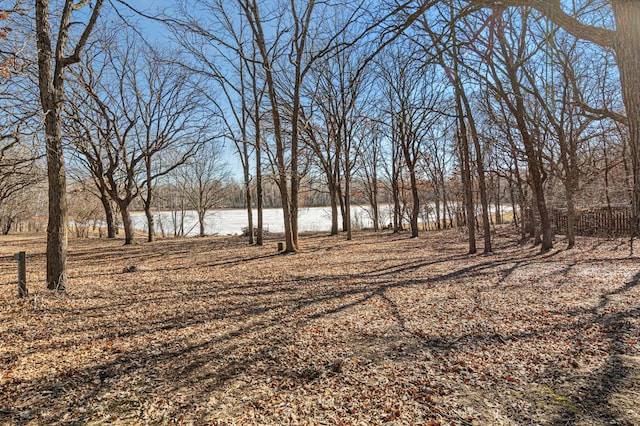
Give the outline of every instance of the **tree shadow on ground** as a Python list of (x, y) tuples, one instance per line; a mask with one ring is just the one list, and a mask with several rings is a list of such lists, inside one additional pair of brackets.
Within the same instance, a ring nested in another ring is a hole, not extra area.
[[(598, 306), (592, 308), (592, 318), (540, 326), (523, 332), (503, 333), (484, 330), (437, 335), (422, 332), (411, 326), (407, 307), (397, 302), (391, 292), (415, 289), (426, 292), (456, 284), (471, 293), (482, 288), (474, 283), (496, 273), (495, 287), (506, 287), (516, 271), (552, 261), (556, 253), (545, 255), (518, 252), (512, 256), (491, 259), (455, 254), (430, 259), (408, 260), (363, 271), (326, 275), (309, 275), (303, 282), (297, 278), (282, 279), (276, 283), (254, 278), (245, 283), (231, 283), (186, 279), (179, 290), (159, 283), (158, 288), (142, 296), (132, 292), (133, 286), (119, 289), (113, 302), (106, 295), (104, 302), (81, 309), (60, 307), (56, 314), (70, 321), (62, 326), (62, 333), (69, 336), (65, 342), (42, 341), (31, 345), (32, 350), (41, 353), (99, 345), (105, 356), (99, 361), (28, 380), (17, 380), (6, 386), (18, 386), (28, 397), (14, 405), (10, 411), (0, 412), (0, 420), (24, 423), (38, 419), (44, 410), (59, 410), (48, 421), (63, 422), (69, 407), (57, 403), (59, 397), (73, 393), (76, 407), (93, 406), (106, 399), (121, 416), (138, 415), (146, 396), (159, 397), (159, 387), (170, 394), (189, 394), (188, 399), (167, 409), (165, 419), (176, 419), (185, 412), (196, 412), (206, 406), (211, 394), (222, 393), (248, 376), (267, 384), (267, 378), (282, 390), (297, 383), (317, 383), (327, 377), (339, 376), (345, 367), (340, 357), (318, 361), (307, 358), (292, 365), (288, 349), (305, 327), (321, 320), (334, 321), (347, 311), (364, 309), (367, 304), (378, 301), (385, 305), (395, 322), (392, 336), (366, 338), (355, 332), (347, 335), (355, 341), (370, 339), (381, 346), (374, 349), (346, 345), (361, 359), (369, 357), (375, 362), (390, 359), (414, 360), (426, 352), (442, 358), (475, 351), (476, 347), (492, 345), (498, 348), (581, 326), (591, 321), (611, 326), (609, 337), (615, 348), (618, 330), (625, 318), (639, 314), (638, 308), (611, 314), (604, 311), (611, 298), (632, 290), (638, 285), (640, 273), (624, 286), (601, 294)], [(624, 378), (622, 365), (613, 357), (589, 391), (594, 397), (577, 401), (604, 419), (613, 419), (614, 414), (605, 410), (609, 394)], [(135, 323), (118, 325), (114, 313), (136, 313), (148, 306), (171, 306), (162, 316), (148, 315)], [(207, 263), (208, 267), (251, 265), (274, 256), (263, 255), (242, 259)], [(134, 339), (136, 343), (149, 340), (148, 345), (119, 347), (116, 340)], [(211, 305), (204, 311), (189, 310), (191, 300)], [(98, 414), (89, 409), (76, 420), (89, 422)], [(93, 340), (73, 337), (81, 330), (93, 335)], [(563, 421), (576, 421), (575, 412), (562, 414)], [(174, 332), (194, 333), (192, 340), (185, 340)], [(558, 271), (566, 277), (577, 261)], [(90, 317), (98, 322), (88, 327), (79, 321)], [(135, 389), (136, 394), (121, 394), (122, 389)], [(625, 353), (626, 347), (620, 346), (613, 355)], [(528, 283), (512, 283), (511, 289)]]
[[(631, 422), (621, 417), (622, 413), (612, 408), (612, 400), (618, 392), (624, 390), (628, 385), (627, 381), (630, 377), (631, 367), (622, 360), (622, 356), (630, 352), (630, 348), (622, 333), (625, 328), (625, 320), (629, 318), (637, 318), (640, 314), (640, 308), (634, 308), (611, 314), (605, 311), (613, 296), (620, 295), (630, 291), (640, 285), (640, 273), (638, 273), (623, 286), (604, 293), (600, 297), (599, 304), (591, 309), (591, 321), (603, 325), (605, 330), (610, 349), (605, 364), (573, 397), (580, 409), (566, 411), (554, 424), (558, 426), (570, 424), (574, 424), (588, 416), (589, 421), (603, 424), (626, 425), (632, 425)], [(639, 389), (633, 389), (636, 396), (640, 397)], [(636, 369), (640, 367), (638, 362)]]

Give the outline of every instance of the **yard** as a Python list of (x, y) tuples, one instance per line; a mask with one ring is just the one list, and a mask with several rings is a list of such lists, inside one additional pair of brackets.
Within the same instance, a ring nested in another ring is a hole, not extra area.
[[(502, 227), (492, 255), (466, 255), (464, 235), (455, 230), (431, 232), (416, 240), (389, 232), (356, 232), (353, 241), (319, 235), (301, 236), (303, 251), (295, 255), (277, 255), (275, 238), (262, 247), (249, 247), (241, 237), (178, 238), (123, 247), (121, 240), (77, 239), (70, 240), (68, 293), (57, 294), (44, 291), (45, 237), (16, 235), (0, 237), (0, 424), (174, 424), (453, 425), (565, 425), (640, 425), (640, 261), (631, 252), (628, 240), (579, 238), (577, 248), (565, 251), (561, 237), (552, 251), (543, 254), (529, 244), (520, 244)], [(29, 297), (17, 299), (15, 251), (27, 250)]]

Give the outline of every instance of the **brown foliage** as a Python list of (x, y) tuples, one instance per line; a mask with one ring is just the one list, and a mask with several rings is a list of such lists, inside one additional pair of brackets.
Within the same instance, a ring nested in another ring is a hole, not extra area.
[[(496, 239), (497, 255), (468, 256), (463, 236), (452, 230), (429, 234), (421, 241), (387, 233), (358, 233), (352, 242), (321, 236), (305, 237), (301, 254), (277, 256), (273, 239), (263, 247), (247, 247), (239, 237), (165, 240), (143, 245), (121, 246), (121, 241), (71, 240), (69, 256), (69, 293), (60, 294), (44, 292), (44, 237), (2, 237), (0, 261), (0, 423), (235, 424), (559, 424), (639, 424), (640, 343), (638, 259), (629, 257), (628, 246), (622, 241), (579, 239), (577, 249), (540, 254), (536, 248), (520, 246), (504, 236)], [(27, 250), (30, 298), (17, 300), (12, 252)]]

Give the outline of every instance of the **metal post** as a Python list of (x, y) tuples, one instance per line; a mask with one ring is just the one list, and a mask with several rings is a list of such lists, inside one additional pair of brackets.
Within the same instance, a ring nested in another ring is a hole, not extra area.
[(18, 261), (18, 295), (20, 299), (28, 295), (28, 291), (26, 285), (26, 252), (22, 251), (14, 254), (14, 259)]

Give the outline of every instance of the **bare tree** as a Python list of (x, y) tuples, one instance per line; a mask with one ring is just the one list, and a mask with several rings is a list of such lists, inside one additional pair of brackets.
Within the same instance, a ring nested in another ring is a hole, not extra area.
[[(549, 37), (550, 50), (553, 54), (553, 58), (542, 58), (553, 62), (542, 67), (531, 60), (529, 66), (523, 66), (523, 72), (528, 83), (528, 91), (534, 97), (542, 111), (543, 115), (537, 126), (553, 136), (553, 141), (549, 150), (551, 154), (550, 165), (555, 174), (564, 183), (567, 212), (567, 231), (568, 249), (575, 246), (575, 233), (576, 211), (575, 199), (579, 188), (581, 162), (579, 158), (579, 147), (592, 137), (587, 131), (594, 118), (582, 115), (578, 106), (584, 98), (583, 91), (584, 77), (579, 81), (578, 69), (580, 58), (576, 51), (576, 42), (558, 39), (557, 44), (553, 37)], [(556, 73), (556, 61), (559, 69), (559, 75), (555, 85), (541, 88), (538, 83), (540, 76), (535, 72)], [(554, 145), (559, 147), (559, 161), (553, 161)]]
[(594, 24), (586, 23), (570, 11), (566, 12), (564, 3), (557, 1), (533, 0), (469, 0), (470, 5), (495, 7), (500, 6), (528, 6), (534, 8), (545, 17), (577, 38), (592, 42), (606, 49), (611, 49), (615, 52), (620, 76), (621, 90), (626, 112), (626, 122), (629, 132), (629, 144), (631, 156), (633, 182), (632, 203), (635, 221), (635, 234), (640, 228), (640, 99), (637, 95), (640, 91), (640, 75), (637, 71), (637, 65), (640, 61), (640, 28), (637, 24), (640, 20), (640, 2), (625, 0), (608, 0), (615, 25), (615, 30)]
[(78, 82), (87, 95), (87, 101), (76, 105), (73, 114), (91, 125), (77, 139), (76, 147), (90, 165), (106, 191), (119, 207), (125, 232), (125, 244), (133, 243), (134, 235), (129, 207), (132, 202), (144, 190), (143, 204), (148, 221), (149, 239), (154, 238), (153, 216), (151, 212), (154, 186), (157, 179), (184, 163), (209, 136), (210, 115), (205, 112), (200, 91), (186, 70), (169, 61), (162, 60), (149, 45), (142, 46), (134, 34), (119, 31), (122, 43), (113, 47), (109, 43), (110, 37), (105, 37), (96, 46), (98, 60), (90, 61), (101, 65), (96, 71), (89, 64), (76, 74)]
[(411, 235), (412, 239), (418, 237), (419, 231), (420, 199), (418, 181), (419, 161), (424, 158), (423, 153), (429, 135), (441, 116), (439, 108), (447, 109), (444, 103), (444, 86), (440, 83), (435, 65), (416, 61), (405, 45), (401, 54), (399, 51), (389, 55), (387, 67), (381, 66), (381, 74), (387, 86), (388, 94), (391, 103), (388, 107), (399, 144), (409, 177), (412, 203), (410, 215)]
[(380, 171), (383, 149), (383, 138), (382, 125), (380, 119), (368, 118), (364, 120), (367, 126), (363, 126), (362, 133), (359, 137), (361, 141), (359, 159), (362, 190), (369, 204), (371, 210), (370, 214), (373, 224), (373, 228), (376, 232), (381, 228), (380, 217), (380, 189), (382, 186)]
[[(141, 194), (148, 227), (148, 242), (153, 241), (155, 233), (154, 220), (152, 211), (154, 188), (158, 178), (167, 174), (184, 163), (195, 154), (205, 140), (209, 139), (211, 121), (204, 109), (202, 92), (187, 70), (163, 58), (158, 53), (146, 48), (141, 65), (134, 64), (133, 72), (137, 74), (137, 78), (129, 79), (131, 92), (134, 97), (139, 123), (133, 129), (144, 164), (144, 178), (140, 184), (144, 188)], [(163, 155), (170, 151), (172, 156)]]
[[(0, 208), (4, 208), (7, 203), (20, 198), (20, 194), (24, 192), (31, 187), (43, 180), (42, 171), (38, 164), (37, 157), (34, 153), (33, 148), (21, 142), (20, 136), (4, 134), (0, 136)], [(3, 233), (8, 232), (15, 218), (5, 220)]]
[(65, 120), (65, 131), (66, 137), (71, 143), (74, 148), (73, 152), (80, 163), (78, 181), (83, 179), (84, 171), (88, 171), (95, 188), (94, 194), (100, 199), (104, 211), (107, 228), (107, 238), (115, 238), (117, 233), (117, 227), (111, 200), (108, 190), (107, 178), (109, 170), (105, 169), (106, 155), (106, 140), (111, 137), (109, 126), (101, 113), (97, 104), (84, 88), (82, 84), (87, 84), (90, 88), (95, 83), (92, 67), (86, 66), (81, 73), (75, 73), (76, 90), (71, 93), (68, 104), (68, 108), (71, 113), (69, 119)]
[(196, 209), (199, 225), (199, 234), (201, 237), (205, 236), (205, 232), (206, 216), (207, 212), (217, 206), (221, 206), (222, 200), (222, 194), (225, 183), (229, 178), (227, 166), (223, 161), (219, 148), (212, 143), (208, 143), (200, 151), (197, 156), (193, 157), (177, 170), (183, 194), (189, 206), (191, 206)]
[[(292, 111), (292, 124), (290, 146), (291, 158), (289, 168), (285, 161), (285, 153), (287, 149), (282, 116), (282, 108), (278, 93), (274, 71), (275, 60), (272, 54), (275, 46), (268, 46), (268, 41), (263, 26), (264, 19), (256, 0), (237, 0), (240, 6), (248, 20), (254, 40), (260, 54), (261, 63), (267, 84), (267, 92), (271, 107), (271, 112), (276, 148), (276, 161), (277, 175), (276, 180), (279, 187), (283, 212), (285, 236), (285, 252), (298, 252), (297, 227), (298, 159), (298, 124), (300, 104), (300, 97), (296, 96), (293, 100)], [(315, 4), (312, 0), (304, 9), (302, 21), (298, 19), (294, 1), (291, 5), (294, 13), (295, 31), (292, 48), (292, 63), (295, 69), (294, 88), (295, 95), (299, 94), (304, 73), (302, 57), (309, 34), (309, 27)], [(291, 180), (291, 188), (288, 183), (289, 176)]]
[[(306, 140), (308, 146), (314, 154), (314, 158), (324, 173), (328, 188), (332, 214), (332, 236), (338, 233), (338, 202), (342, 213), (343, 230), (347, 232), (347, 239), (352, 239), (351, 218), (351, 194), (352, 177), (359, 164), (360, 148), (363, 138), (371, 129), (372, 122), (367, 117), (372, 104), (367, 102), (372, 89), (370, 81), (362, 64), (365, 60), (364, 52), (355, 48), (341, 49), (340, 51), (317, 62), (311, 72), (316, 76), (316, 84), (306, 89), (313, 93), (309, 97), (314, 99), (308, 112), (301, 110), (302, 123), (308, 136)], [(315, 109), (320, 112), (313, 123), (309, 117), (314, 116)]]
[[(62, 107), (65, 97), (65, 89), (66, 71), (68, 67), (80, 61), (82, 51), (94, 27), (103, 4), (103, 0), (96, 0), (95, 4), (89, 6), (89, 1), (85, 0), (76, 3), (72, 0), (64, 0), (56, 34), (51, 33), (51, 15), (49, 0), (35, 0), (35, 6), (40, 100), (44, 116), (49, 190), (49, 216), (47, 230), (47, 289), (65, 290), (67, 277), (66, 269), (68, 239), (67, 224), (66, 176), (62, 142), (61, 119)], [(82, 22), (79, 12), (87, 6), (93, 7), (75, 45), (70, 44), (72, 18)]]
[(436, 230), (445, 229), (453, 226), (450, 206), (448, 178), (448, 174), (454, 156), (451, 151), (449, 142), (451, 138), (450, 132), (454, 124), (453, 120), (449, 118), (431, 139), (432, 143), (427, 144), (423, 153), (425, 160), (422, 165), (426, 169), (426, 173), (430, 178), (434, 191), (434, 195), (436, 222)]
[[(312, 104), (308, 111), (302, 110), (302, 120), (307, 124), (304, 129), (305, 135), (304, 140), (314, 154), (314, 162), (322, 171), (326, 182), (331, 210), (331, 235), (337, 235), (339, 230), (338, 217), (338, 205), (341, 201), (342, 196), (341, 183), (342, 175), (341, 160), (343, 147), (339, 136), (338, 115), (338, 98), (335, 94), (335, 70), (332, 70), (332, 61), (326, 60), (316, 64), (312, 71), (317, 86), (310, 89), (315, 95), (316, 102)], [(318, 116), (314, 121), (313, 116)], [(319, 114), (315, 113), (317, 108)]]
[[(261, 112), (265, 83), (258, 71), (257, 48), (247, 22), (238, 4), (221, 1), (203, 2), (199, 0), (191, 2), (183, 0), (179, 4), (178, 20), (171, 19), (171, 27), (178, 41), (193, 59), (189, 65), (185, 64), (191, 71), (203, 74), (216, 88), (205, 90), (211, 102), (219, 113), (226, 130), (226, 136), (234, 145), (242, 166), (248, 226), (253, 231), (253, 195), (252, 156), (255, 156), (256, 166), (255, 179), (258, 210), (258, 244), (262, 245), (262, 238), (261, 159)], [(249, 243), (254, 244), (254, 234), (251, 230), (249, 234)], [(198, 14), (194, 13), (191, 6), (197, 6)], [(251, 139), (251, 127), (253, 127), (253, 143)]]
[[(470, 72), (475, 73), (482, 85), (490, 90), (499, 100), (504, 108), (509, 111), (522, 142), (524, 157), (526, 161), (535, 205), (535, 211), (540, 219), (542, 251), (553, 248), (551, 223), (544, 188), (548, 175), (544, 160), (544, 145), (534, 123), (537, 112), (529, 106), (528, 90), (523, 72), (526, 63), (531, 57), (532, 53), (539, 49), (539, 45), (526, 42), (529, 32), (529, 9), (522, 9), (519, 14), (515, 13), (505, 16), (501, 14), (494, 17), (494, 25), (490, 26), (487, 37), (475, 37), (474, 43), (483, 47), (474, 47), (474, 51), (482, 58), (483, 67), (465, 67)], [(486, 198), (483, 199), (483, 212), (486, 208)], [(477, 134), (472, 133), (473, 140), (477, 142)], [(467, 105), (467, 115), (471, 117), (470, 110)], [(476, 152), (481, 148), (476, 143)], [(489, 230), (485, 226), (485, 233)]]
[[(260, 81), (258, 74), (258, 67), (255, 61), (247, 60), (247, 69), (250, 80), (251, 91), (253, 103), (253, 110), (250, 116), (253, 123), (254, 131), (255, 169), (255, 183), (257, 218), (256, 245), (262, 246), (264, 238), (263, 219), (263, 172), (262, 168), (263, 134), (262, 130), (263, 116), (263, 103), (266, 88), (265, 83)], [(255, 43), (252, 43), (252, 53), (251, 57), (255, 58), (257, 54)]]
[[(286, 10), (288, 21), (286, 47), (288, 54), (284, 56), (274, 56), (278, 51), (276, 47), (282, 46), (281, 33), (271, 40), (265, 36), (264, 22), (268, 22), (268, 18), (262, 15), (261, 10), (256, 0), (237, 0), (248, 20), (259, 55), (260, 61), (265, 78), (272, 119), (276, 149), (275, 160), (277, 172), (276, 179), (280, 188), (284, 220), (286, 252), (298, 252), (298, 238), (297, 221), (301, 172), (299, 155), (301, 150), (300, 141), (303, 101), (302, 93), (304, 82), (316, 62), (344, 46), (340, 38), (353, 22), (362, 9), (360, 3), (350, 7), (344, 5), (340, 11), (328, 4), (313, 1), (302, 4), (291, 1)], [(340, 14), (342, 18), (334, 20), (340, 24), (329, 29), (322, 27), (322, 20)], [(282, 16), (279, 11), (276, 21), (281, 22)], [(282, 71), (276, 76), (276, 70)]]

